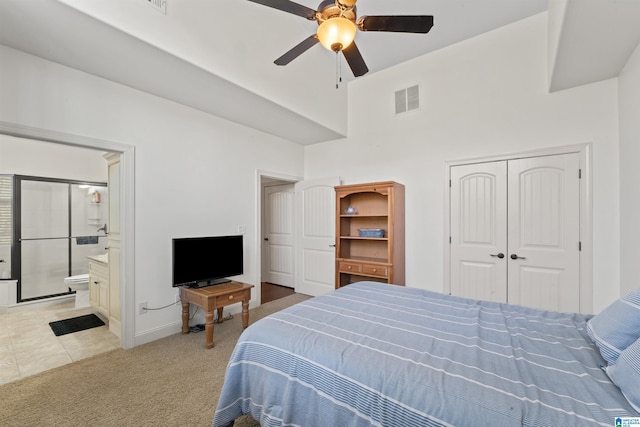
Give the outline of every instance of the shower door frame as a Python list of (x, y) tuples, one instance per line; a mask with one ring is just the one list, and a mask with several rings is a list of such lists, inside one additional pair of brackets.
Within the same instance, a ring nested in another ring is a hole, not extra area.
[[(66, 239), (68, 243), (67, 249), (68, 253), (67, 272), (70, 277), (72, 270), (72, 239), (79, 236), (72, 236), (72, 208), (71, 185), (86, 185), (103, 187), (108, 190), (107, 182), (100, 182), (57, 178), (43, 177), (24, 175), (13, 175), (13, 242), (11, 250), (11, 268), (13, 279), (17, 280), (17, 302), (20, 303), (40, 300), (73, 294), (73, 291), (26, 298), (22, 299), (22, 240), (30, 240)], [(46, 238), (38, 239), (22, 239), (22, 190), (21, 185), (22, 181), (34, 181), (59, 183), (68, 185), (68, 196), (67, 200), (68, 208), (68, 228), (67, 237)], [(96, 234), (97, 238), (104, 237), (108, 237), (108, 232), (103, 235)]]

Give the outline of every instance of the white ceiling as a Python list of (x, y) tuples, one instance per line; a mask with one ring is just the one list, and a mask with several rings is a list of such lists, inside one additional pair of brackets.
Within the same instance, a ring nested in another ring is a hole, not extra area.
[[(553, 57), (549, 58), (551, 64), (550, 90), (555, 91), (612, 78), (617, 77), (640, 42), (640, 0), (556, 0), (551, 3), (552, 7), (558, 6), (558, 11), (550, 9), (550, 26), (561, 25), (555, 50), (550, 53)], [(550, 30), (550, 38), (555, 33)], [(561, 21), (554, 23), (554, 19)]]
[[(353, 76), (342, 60), (344, 84), (335, 91), (335, 59), (333, 53), (315, 46), (285, 67), (277, 67), (272, 61), (315, 31), (316, 24), (303, 18), (244, 0), (167, 0), (167, 15), (159, 13), (144, 0), (0, 0), (0, 44), (129, 86), (304, 145), (341, 138), (346, 135), (346, 87)], [(547, 10), (547, 0), (359, 0), (358, 15), (425, 14), (434, 15), (434, 28), (426, 35), (369, 32), (356, 34), (356, 42), (372, 74), (408, 60)], [(631, 28), (638, 19), (629, 19), (638, 9), (639, 0), (549, 0), (561, 14), (557, 42), (556, 66), (565, 68), (552, 74), (558, 77), (557, 89), (571, 85), (569, 76), (579, 73), (581, 84), (590, 79), (584, 66), (570, 68), (580, 62), (590, 51), (574, 47), (600, 23), (598, 8), (632, 4), (621, 13), (610, 13), (608, 24), (620, 32), (616, 20)], [(599, 71), (598, 75), (617, 74), (640, 37), (637, 31), (629, 30), (609, 44), (606, 32), (597, 40), (601, 50), (599, 64), (607, 64), (609, 51), (623, 52), (614, 60), (616, 70)], [(320, 1), (298, 0), (300, 4), (315, 9)], [(590, 15), (583, 9), (591, 3)], [(564, 22), (573, 32), (567, 33)]]
[[(371, 73), (382, 70), (400, 63), (536, 14), (547, 10), (547, 0), (372, 0), (362, 0), (357, 3), (358, 17), (369, 15), (434, 15), (434, 26), (427, 35), (417, 34), (370, 32), (358, 32), (355, 41)], [(282, 25), (299, 27), (301, 36), (294, 38), (287, 44), (269, 47), (274, 60), (303, 39), (315, 33), (317, 24), (291, 14), (249, 2), (243, 2), (242, 13), (251, 20), (250, 25), (262, 28), (264, 32), (277, 30), (268, 19), (282, 16)], [(320, 0), (297, 0), (298, 3), (317, 10)], [(353, 79), (353, 75), (348, 70), (342, 77), (348, 80)], [(319, 45), (312, 49), (323, 50)]]

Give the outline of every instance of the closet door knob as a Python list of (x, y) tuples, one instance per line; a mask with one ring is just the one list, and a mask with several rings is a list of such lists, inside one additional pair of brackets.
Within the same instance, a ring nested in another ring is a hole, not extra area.
[(526, 257), (521, 257), (516, 254), (511, 254), (510, 257), (512, 260), (521, 259), (526, 259)]
[(499, 258), (500, 259), (504, 258), (506, 256), (502, 253), (497, 253), (499, 254), (490, 254), (490, 256)]

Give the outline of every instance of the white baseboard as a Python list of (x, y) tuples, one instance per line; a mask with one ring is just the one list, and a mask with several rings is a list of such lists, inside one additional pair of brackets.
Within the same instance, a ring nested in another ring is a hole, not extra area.
[(178, 321), (170, 324), (140, 333), (134, 336), (134, 346), (138, 346), (141, 345), (176, 334), (181, 332), (182, 328), (182, 321)]
[[(181, 319), (166, 325), (136, 334), (134, 338), (134, 346), (142, 345), (153, 341), (167, 337), (171, 335), (181, 333), (182, 329), (182, 322)], [(225, 307), (223, 314), (225, 318), (230, 314), (234, 316), (241, 316), (241, 304), (230, 306), (231, 310), (226, 309), (230, 307)], [(197, 315), (190, 320), (190, 325), (200, 324), (204, 324), (206, 320), (204, 311), (200, 309)], [(250, 302), (250, 309), (258, 305), (256, 301), (255, 303)]]

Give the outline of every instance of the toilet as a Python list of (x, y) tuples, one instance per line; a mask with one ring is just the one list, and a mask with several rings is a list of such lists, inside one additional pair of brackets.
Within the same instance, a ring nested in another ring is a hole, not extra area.
[(81, 308), (90, 306), (89, 295), (89, 273), (65, 277), (64, 282), (71, 290), (76, 292), (75, 303), (75, 308)]

